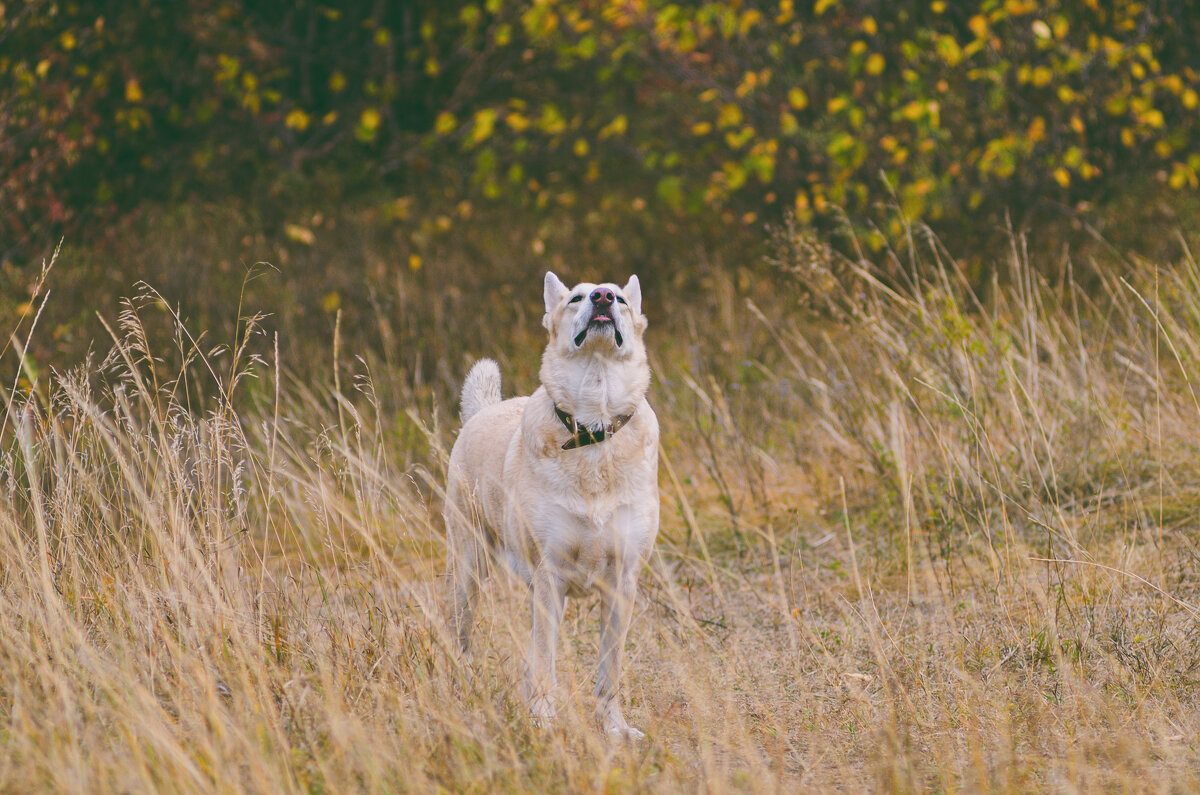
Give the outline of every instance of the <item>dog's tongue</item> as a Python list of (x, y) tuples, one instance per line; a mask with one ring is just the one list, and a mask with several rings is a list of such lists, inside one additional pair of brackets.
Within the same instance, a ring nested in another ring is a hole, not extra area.
[(600, 323), (614, 324), (614, 331), (615, 341), (618, 347), (624, 343), (619, 331), (616, 330), (614, 321), (611, 315), (603, 313), (597, 313), (590, 318), (588, 324), (574, 339), (575, 345), (578, 347), (582, 345), (592, 325)]

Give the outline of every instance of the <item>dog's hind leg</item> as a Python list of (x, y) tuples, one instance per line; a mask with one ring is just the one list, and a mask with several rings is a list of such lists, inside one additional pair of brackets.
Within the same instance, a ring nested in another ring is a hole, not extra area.
[(450, 592), (448, 602), (451, 607), (450, 625), (456, 642), (465, 659), (470, 662), (470, 648), (475, 610), (480, 588), (487, 575), (487, 546), (475, 517), (468, 515), (468, 510), (460, 506), (460, 501), (448, 495), (444, 517), (447, 531), (447, 573)]

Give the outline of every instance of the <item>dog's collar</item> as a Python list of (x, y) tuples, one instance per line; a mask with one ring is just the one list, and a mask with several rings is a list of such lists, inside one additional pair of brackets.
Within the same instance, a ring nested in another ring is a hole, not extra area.
[(557, 416), (564, 425), (573, 435), (567, 442), (562, 445), (562, 449), (567, 450), (601, 442), (614, 434), (628, 423), (633, 418), (633, 412), (617, 416), (597, 430), (593, 431), (584, 426), (580, 425), (572, 415), (562, 410), (555, 405), (554, 409)]

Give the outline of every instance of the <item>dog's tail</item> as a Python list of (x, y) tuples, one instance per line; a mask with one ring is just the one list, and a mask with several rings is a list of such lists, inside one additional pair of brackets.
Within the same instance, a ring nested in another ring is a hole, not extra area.
[(479, 411), (488, 406), (501, 401), (501, 375), (497, 363), (493, 360), (485, 358), (476, 362), (467, 375), (463, 385), (461, 396), (461, 419), (464, 424)]

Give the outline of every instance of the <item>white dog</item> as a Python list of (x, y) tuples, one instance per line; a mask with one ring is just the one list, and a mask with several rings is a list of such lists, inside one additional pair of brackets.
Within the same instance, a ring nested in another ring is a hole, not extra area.
[(468, 655), (475, 602), (486, 571), (488, 554), (498, 556), (531, 587), (533, 624), (526, 664), (526, 693), (534, 720), (544, 725), (554, 721), (555, 650), (566, 598), (597, 590), (602, 600), (597, 684), (597, 717), (608, 735), (633, 739), (644, 735), (626, 722), (620, 706), (619, 683), (624, 644), (630, 624), (638, 574), (652, 547), (660, 523), (657, 473), (659, 429), (656, 416), (645, 399), (651, 377), (642, 335), (648, 321), (641, 313), (641, 289), (636, 275), (624, 286), (584, 283), (568, 289), (553, 272), (545, 274), (543, 326), (550, 332), (540, 371), (541, 386), (531, 395), (500, 401), (500, 370), (493, 360), (477, 361), (465, 380), (461, 397), (463, 426), (450, 456), (445, 509), (454, 629), (463, 652)]

